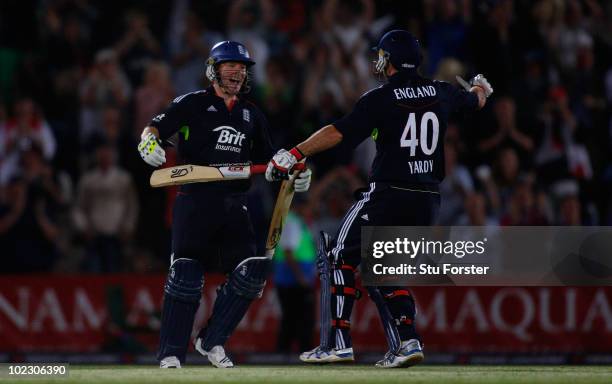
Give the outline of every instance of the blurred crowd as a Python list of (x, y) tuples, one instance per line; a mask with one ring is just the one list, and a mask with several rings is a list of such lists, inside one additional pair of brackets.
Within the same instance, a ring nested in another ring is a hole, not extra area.
[[(140, 159), (136, 147), (142, 128), (176, 96), (205, 87), (204, 62), (213, 43), (225, 39), (242, 41), (256, 62), (250, 98), (263, 109), (270, 123), (271, 136), (276, 147), (288, 147), (345, 114), (364, 91), (381, 84), (371, 73), (372, 47), (384, 31), (396, 28), (411, 30), (421, 41), (424, 55), (422, 75), (455, 83), (455, 77), (484, 73), (496, 90), (483, 112), (467, 116), (456, 116), (449, 125), (445, 140), (447, 178), (442, 183), (441, 225), (612, 225), (612, 2), (589, 0), (429, 0), (405, 2), (382, 0), (298, 0), (176, 1), (10, 0), (0, 2), (0, 228), (1, 272), (146, 272), (166, 270), (168, 261), (170, 220), (174, 189), (154, 190), (147, 186), (151, 168)], [(314, 235), (319, 229), (334, 232), (352, 200), (352, 191), (364, 184), (375, 149), (370, 139), (354, 151), (342, 145), (311, 160), (316, 180), (299, 209), (300, 218)], [(255, 178), (250, 196), (258, 237), (263, 241), (276, 190), (261, 178)]]

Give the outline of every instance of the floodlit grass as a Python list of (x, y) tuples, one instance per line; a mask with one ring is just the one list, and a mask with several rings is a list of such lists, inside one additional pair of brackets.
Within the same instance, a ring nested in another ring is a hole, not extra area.
[(345, 383), (349, 384), (366, 383), (488, 383), (504, 384), (517, 383), (569, 383), (573, 384), (588, 383), (612, 383), (612, 366), (421, 366), (408, 369), (379, 369), (372, 366), (356, 365), (330, 366), (255, 366), (245, 365), (231, 369), (217, 369), (210, 366), (191, 366), (186, 368), (162, 370), (154, 366), (133, 366), (129, 365), (111, 366), (78, 366), (72, 365), (69, 377), (52, 379), (44, 378), (26, 379), (0, 378), (0, 383), (77, 383), (81, 384), (98, 383), (142, 383), (146, 384), (161, 383), (289, 383)]

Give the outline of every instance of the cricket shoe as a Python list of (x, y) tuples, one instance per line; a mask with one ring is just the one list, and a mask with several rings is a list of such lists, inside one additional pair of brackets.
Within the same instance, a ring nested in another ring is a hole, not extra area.
[(214, 366), (218, 368), (233, 368), (234, 365), (230, 358), (226, 354), (224, 348), (220, 345), (215, 346), (209, 351), (204, 350), (202, 343), (202, 338), (197, 338), (194, 342), (195, 349), (202, 355), (207, 357), (210, 363)]
[(424, 357), (423, 351), (420, 342), (416, 339), (412, 339), (407, 341), (403, 341), (401, 345), (400, 351), (396, 354), (390, 351), (385, 354), (384, 358), (375, 364), (376, 367), (385, 368), (408, 367), (416, 365), (423, 361)]
[(300, 361), (307, 363), (329, 363), (350, 362), (354, 362), (354, 356), (352, 348), (337, 349), (332, 349), (328, 351), (323, 350), (320, 346), (312, 350), (304, 352), (300, 355)]
[(175, 356), (167, 356), (160, 361), (160, 368), (181, 368), (181, 365), (179, 359)]

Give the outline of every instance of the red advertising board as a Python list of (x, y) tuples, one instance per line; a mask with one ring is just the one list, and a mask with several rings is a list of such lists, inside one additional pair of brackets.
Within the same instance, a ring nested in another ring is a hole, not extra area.
[[(419, 287), (413, 289), (418, 309), (417, 324), (429, 351), (444, 352), (609, 352), (612, 348), (612, 287), (477, 287)], [(0, 351), (100, 352), (107, 351), (141, 352), (154, 350), (157, 343), (164, 277), (124, 275), (102, 276), (41, 276), (1, 277), (0, 282)], [(256, 301), (230, 341), (230, 349), (235, 352), (271, 352), (275, 349), (280, 310), (273, 286), (269, 285), (261, 299)], [(375, 306), (365, 297), (357, 302), (352, 321), (352, 331), (355, 347), (361, 352), (385, 350), (384, 337)], [(195, 324), (201, 326), (210, 313), (215, 296), (215, 288), (222, 280), (221, 276), (207, 278), (201, 306)]]

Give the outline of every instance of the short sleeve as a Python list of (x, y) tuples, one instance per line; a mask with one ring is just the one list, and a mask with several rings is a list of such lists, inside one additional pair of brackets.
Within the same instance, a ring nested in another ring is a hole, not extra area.
[(374, 102), (373, 92), (369, 92), (362, 96), (357, 102), (351, 112), (335, 122), (333, 124), (343, 136), (343, 141), (353, 147), (355, 147), (368, 137), (369, 137), (376, 126), (375, 113), (376, 107), (373, 102)]
[(149, 125), (158, 129), (161, 141), (166, 141), (179, 130), (183, 125), (188, 124), (189, 114), (189, 105), (192, 98), (190, 93), (182, 96), (177, 97), (163, 112), (156, 116), (150, 121)]

